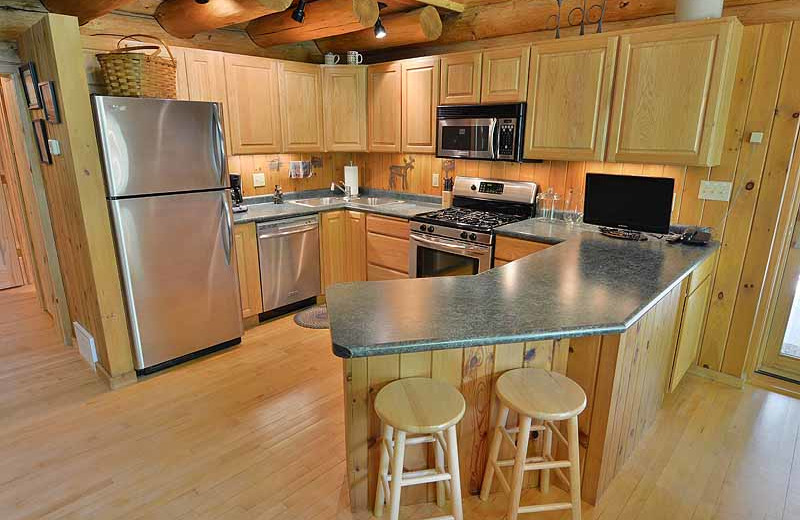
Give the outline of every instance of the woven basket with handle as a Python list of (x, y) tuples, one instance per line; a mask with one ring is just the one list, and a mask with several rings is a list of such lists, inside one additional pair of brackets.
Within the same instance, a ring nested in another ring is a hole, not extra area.
[[(117, 49), (96, 56), (100, 64), (108, 95), (136, 97), (167, 98), (172, 99), (176, 98), (176, 61), (168, 46), (157, 37), (146, 35), (135, 34), (123, 37), (117, 44)], [(122, 46), (123, 42), (134, 38), (149, 38), (156, 41), (167, 50), (170, 58), (159, 57), (161, 48), (157, 45), (141, 45), (126, 47)]]

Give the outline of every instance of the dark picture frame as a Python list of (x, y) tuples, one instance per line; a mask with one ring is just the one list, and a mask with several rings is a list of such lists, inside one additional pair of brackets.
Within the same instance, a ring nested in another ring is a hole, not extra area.
[(35, 65), (33, 62), (29, 62), (19, 67), (19, 72), (22, 80), (24, 93), (27, 105), (30, 110), (41, 108), (41, 101), (38, 86), (38, 78)]
[(46, 121), (50, 123), (57, 124), (61, 123), (61, 120), (59, 106), (54, 84), (52, 81), (38, 82), (40, 98)]
[(52, 164), (52, 157), (50, 153), (48, 142), (48, 137), (46, 127), (45, 120), (41, 119), (36, 119), (32, 122), (33, 124), (36, 143), (40, 158), (40, 161), (45, 164)]

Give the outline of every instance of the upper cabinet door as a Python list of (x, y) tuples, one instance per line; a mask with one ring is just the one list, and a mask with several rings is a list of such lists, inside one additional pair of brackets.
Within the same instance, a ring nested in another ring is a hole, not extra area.
[(367, 70), (365, 66), (330, 66), (323, 68), (324, 112), (326, 151), (367, 151)]
[(625, 162), (668, 163), (686, 165), (710, 166), (719, 164), (742, 32), (742, 25), (735, 19), (722, 20), (634, 32), (620, 37), (620, 51), (608, 154), (608, 161)]
[(485, 103), (507, 103), (522, 102), (526, 100), (530, 54), (530, 47), (526, 47), (494, 49), (483, 52), (481, 91), (480, 102)]
[(439, 87), (439, 59), (435, 57), (427, 57), (402, 61), (402, 70), (403, 85), (402, 92), (402, 151), (416, 153), (434, 153), (436, 148), (436, 110)]
[(254, 154), (277, 153), (281, 151), (280, 118), (278, 102), (278, 84), (277, 63), (273, 60), (258, 57), (228, 54), (224, 57), (227, 98), (227, 124), (229, 131), (230, 147), (232, 154)]
[(184, 50), (186, 69), (186, 80), (188, 88), (188, 99), (194, 101), (207, 101), (225, 103), (226, 94), (225, 87), (225, 76), (222, 53), (188, 48)]
[(531, 51), (524, 157), (530, 159), (576, 160), (602, 160), (605, 148), (618, 37), (588, 36), (576, 39), (535, 44)]
[(441, 76), (440, 93), (439, 104), (475, 104), (480, 103), (482, 53), (460, 53), (443, 56), (440, 60)]
[(293, 62), (280, 62), (280, 92), (283, 150), (287, 152), (301, 152), (324, 151), (323, 127), (322, 94), (322, 76), (320, 66), (312, 64)]
[(401, 152), (402, 65), (399, 61), (374, 65), (369, 65), (368, 70), (368, 84), (369, 150), (376, 152)]
[(189, 90), (186, 65), (186, 49), (178, 47), (175, 47), (170, 49), (176, 61), (176, 91), (178, 100), (189, 100)]

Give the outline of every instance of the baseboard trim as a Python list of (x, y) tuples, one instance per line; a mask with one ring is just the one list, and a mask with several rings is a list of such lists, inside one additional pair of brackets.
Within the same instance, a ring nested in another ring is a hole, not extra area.
[(695, 365), (689, 367), (688, 372), (694, 375), (715, 381), (737, 388), (743, 388), (744, 384), (744, 380), (731, 375), (708, 369)]
[(137, 376), (135, 371), (132, 371), (115, 376), (111, 376), (101, 364), (99, 362), (95, 363), (96, 372), (101, 380), (103, 380), (111, 390), (117, 390), (132, 385), (138, 381)]
[(747, 382), (751, 385), (760, 388), (796, 398), (800, 398), (800, 385), (791, 381), (756, 372), (754, 372), (749, 378)]

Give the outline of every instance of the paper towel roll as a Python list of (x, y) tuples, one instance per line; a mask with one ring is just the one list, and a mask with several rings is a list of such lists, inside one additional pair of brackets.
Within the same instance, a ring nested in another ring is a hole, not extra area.
[(345, 185), (350, 187), (351, 192), (352, 196), (357, 196), (359, 193), (359, 184), (358, 167), (354, 165), (349, 165), (344, 167), (344, 181)]

